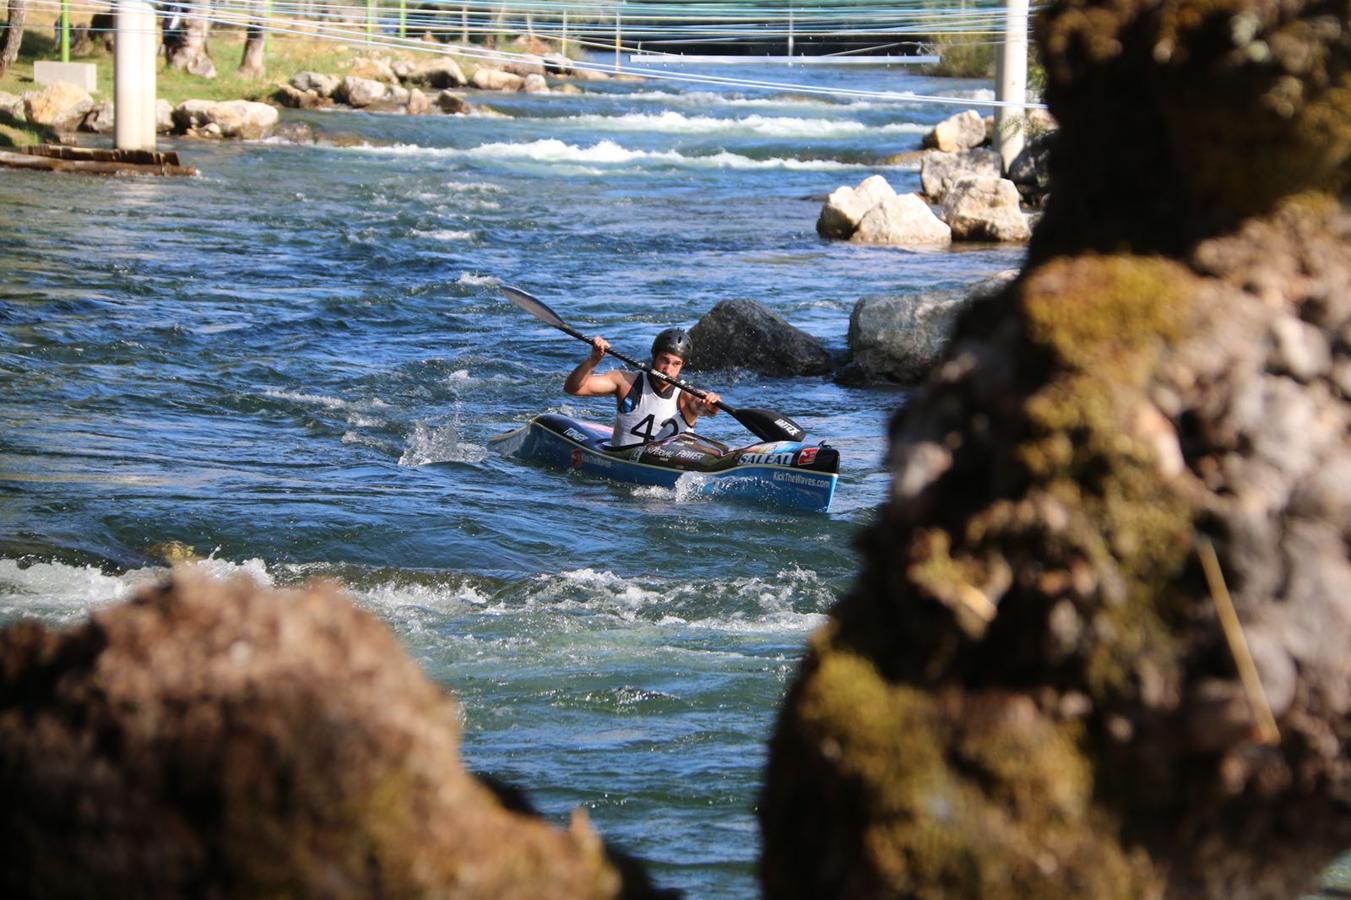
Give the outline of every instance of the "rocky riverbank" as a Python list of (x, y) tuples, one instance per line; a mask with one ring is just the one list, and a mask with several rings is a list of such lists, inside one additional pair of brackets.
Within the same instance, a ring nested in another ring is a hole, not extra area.
[[(416, 115), (452, 114), (457, 115), (491, 114), (477, 98), (520, 91), (530, 93), (579, 93), (578, 83), (609, 80), (609, 74), (576, 67), (572, 61), (558, 53), (514, 54), (496, 65), (453, 55), (456, 47), (439, 47), (433, 57), (358, 56), (347, 62), (343, 76), (308, 70), (300, 71), (276, 86), (269, 101), (189, 99), (174, 105), (162, 100), (157, 102), (157, 130), (160, 134), (209, 139), (265, 139), (276, 135), (280, 120), (278, 107), (303, 108), (343, 107), (376, 112)], [(81, 87), (65, 82), (18, 94), (0, 92), (0, 123), (34, 126), (53, 142), (74, 142), (76, 132), (111, 134), (115, 124), (116, 108), (111, 100), (99, 100)], [(296, 137), (291, 132), (282, 132), (283, 139)]]

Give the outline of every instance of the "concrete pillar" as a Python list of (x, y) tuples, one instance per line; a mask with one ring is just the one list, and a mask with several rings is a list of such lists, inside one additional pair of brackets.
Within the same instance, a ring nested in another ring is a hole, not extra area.
[(996, 69), (996, 100), (1016, 105), (998, 107), (995, 112), (995, 139), (1005, 173), (1025, 144), (1027, 69), (1028, 0), (1006, 0), (1006, 27), (1004, 40), (1000, 46)]
[(147, 0), (117, 0), (114, 60), (115, 148), (123, 150), (156, 150), (156, 68), (158, 39), (154, 9)]

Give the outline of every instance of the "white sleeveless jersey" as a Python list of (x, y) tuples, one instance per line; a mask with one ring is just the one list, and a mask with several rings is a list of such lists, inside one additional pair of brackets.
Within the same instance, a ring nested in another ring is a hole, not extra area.
[(620, 399), (611, 440), (611, 446), (625, 446), (665, 439), (689, 428), (678, 408), (678, 389), (671, 387), (669, 395), (664, 397), (657, 393), (652, 377), (640, 372), (627, 395)]

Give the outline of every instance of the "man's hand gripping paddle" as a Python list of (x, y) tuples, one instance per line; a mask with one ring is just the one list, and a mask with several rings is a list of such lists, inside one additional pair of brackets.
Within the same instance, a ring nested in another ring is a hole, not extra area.
[[(802, 441), (807, 432), (789, 418), (771, 410), (756, 408), (735, 408), (720, 400), (716, 406), (730, 415), (763, 441)], [(559, 315), (537, 298), (522, 290), (503, 285), (501, 289), (511, 302), (543, 322), (589, 345), (592, 340), (564, 322)], [(623, 362), (702, 400), (708, 398), (706, 393), (681, 380), (675, 379), (655, 370), (648, 364), (638, 362), (611, 348), (607, 352)]]

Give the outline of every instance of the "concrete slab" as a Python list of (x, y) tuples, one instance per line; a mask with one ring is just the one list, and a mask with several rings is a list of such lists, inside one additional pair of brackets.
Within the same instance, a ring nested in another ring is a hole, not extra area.
[(74, 84), (92, 94), (97, 88), (97, 66), (93, 63), (67, 63), (56, 61), (43, 60), (35, 61), (33, 71), (35, 81), (44, 86), (62, 82)]

